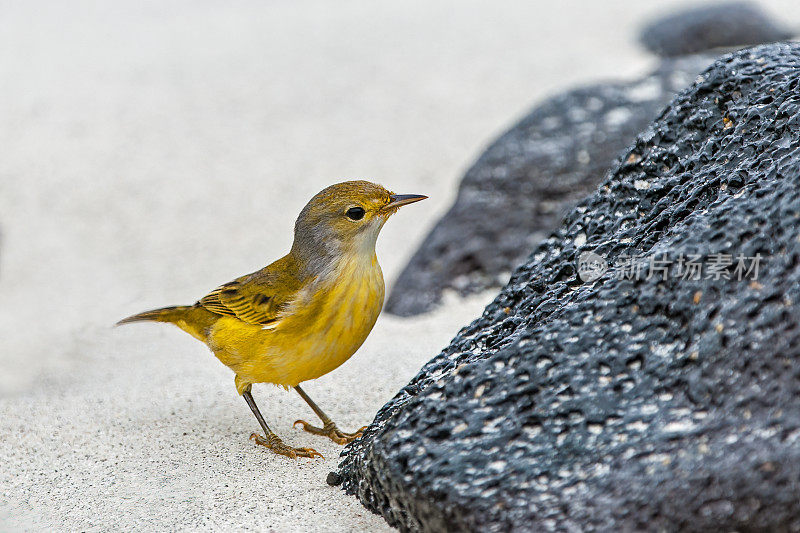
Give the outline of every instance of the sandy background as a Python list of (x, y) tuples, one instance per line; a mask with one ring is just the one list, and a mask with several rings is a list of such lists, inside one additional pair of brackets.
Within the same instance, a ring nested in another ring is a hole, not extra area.
[[(155, 306), (191, 302), (222, 282), (264, 266), (288, 250), (294, 217), (313, 194), (328, 184), (348, 178), (369, 178), (402, 193), (425, 193), (432, 198), (396, 215), (384, 229), (377, 250), (389, 284), (433, 221), (448, 207), (461, 174), (485, 144), (540, 98), (579, 83), (639, 75), (655, 61), (635, 44), (636, 33), (645, 19), (679, 2), (606, 1), (602, 2), (505, 2), (243, 1), (229, 2), (0, 2), (0, 490), (0, 529), (57, 530), (382, 530), (387, 524), (323, 481), (337, 463), (338, 445), (290, 428), (294, 419), (313, 415), (296, 394), (261, 385), (253, 393), (271, 426), (291, 444), (313, 446), (327, 458), (294, 462), (257, 447), (246, 438), (258, 427), (244, 402), (236, 395), (231, 374), (203, 346), (175, 328), (157, 324), (110, 328), (118, 318)], [(346, 430), (360, 426), (466, 323), (479, 313), (491, 294), (465, 301), (450, 300), (440, 312), (410, 320), (383, 316), (363, 348), (342, 368), (308, 385), (306, 390)], [(765, 1), (773, 14), (800, 27), (795, 0)]]

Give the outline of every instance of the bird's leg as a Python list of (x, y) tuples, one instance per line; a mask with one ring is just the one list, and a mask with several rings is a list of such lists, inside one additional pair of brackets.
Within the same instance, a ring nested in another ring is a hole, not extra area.
[(347, 433), (338, 429), (336, 425), (315, 403), (298, 385), (294, 387), (298, 393), (308, 404), (323, 423), (323, 428), (316, 427), (303, 420), (297, 420), (293, 425), (302, 424), (304, 431), (314, 434), (326, 436), (338, 444), (346, 444), (351, 442), (362, 435), (367, 426), (365, 426), (353, 433)]
[(269, 428), (259, 410), (248, 387), (242, 394), (245, 400), (264, 431), (266, 437), (262, 437), (256, 433), (253, 433), (250, 438), (255, 440), (257, 444), (267, 447), (277, 454), (283, 455), (295, 459), (298, 457), (323, 457), (320, 453), (311, 448), (295, 448), (285, 445), (277, 435)]

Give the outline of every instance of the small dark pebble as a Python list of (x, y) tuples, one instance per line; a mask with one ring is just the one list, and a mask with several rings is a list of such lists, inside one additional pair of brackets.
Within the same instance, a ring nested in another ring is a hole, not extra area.
[(343, 480), (342, 476), (336, 472), (332, 471), (327, 475), (326, 481), (328, 485), (333, 486), (337, 486), (341, 484)]

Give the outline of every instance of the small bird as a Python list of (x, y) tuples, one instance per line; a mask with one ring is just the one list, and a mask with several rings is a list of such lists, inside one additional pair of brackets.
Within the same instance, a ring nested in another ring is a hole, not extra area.
[(359, 437), (365, 427), (353, 433), (342, 432), (301, 388), (300, 383), (325, 375), (346, 362), (362, 344), (375, 324), (384, 302), (384, 281), (375, 250), (377, 237), (385, 222), (399, 207), (428, 198), (423, 195), (397, 195), (376, 184), (365, 181), (348, 181), (330, 186), (315, 195), (302, 210), (295, 223), (293, 244), (288, 254), (262, 269), (222, 285), (192, 305), (167, 307), (139, 313), (119, 321), (117, 325), (143, 321), (170, 322), (206, 344), (218, 359), (235, 372), (235, 387), (253, 412), (265, 435), (251, 434), (252, 439), (276, 453), (293, 458), (322, 456), (315, 449), (289, 447), (269, 428), (252, 397), (251, 388), (253, 383), (271, 383), (296, 390), (321, 420), (323, 427), (316, 427), (303, 420), (295, 421), (307, 432), (328, 437), (336, 443), (345, 444)]

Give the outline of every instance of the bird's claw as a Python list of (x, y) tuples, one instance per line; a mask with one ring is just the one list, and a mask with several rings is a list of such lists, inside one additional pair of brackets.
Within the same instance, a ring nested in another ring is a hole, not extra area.
[(277, 435), (273, 434), (269, 435), (265, 438), (254, 432), (250, 437), (256, 444), (264, 446), (268, 448), (277, 454), (283, 455), (293, 459), (300, 457), (312, 458), (317, 457), (324, 458), (322, 454), (311, 448), (302, 447), (296, 448), (285, 445)]
[(321, 428), (312, 425), (304, 420), (296, 420), (293, 425), (296, 427), (300, 423), (304, 431), (317, 435), (326, 436), (336, 443), (342, 445), (347, 444), (362, 436), (367, 427), (365, 425), (355, 432), (351, 433), (344, 432), (338, 429), (334, 422), (327, 423)]

